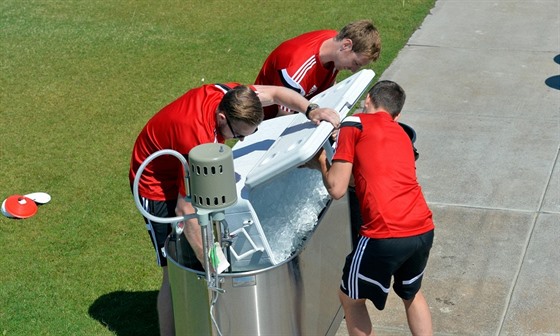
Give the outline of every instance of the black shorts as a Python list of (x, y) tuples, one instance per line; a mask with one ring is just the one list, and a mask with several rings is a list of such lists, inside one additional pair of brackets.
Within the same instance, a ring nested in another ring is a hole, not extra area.
[[(164, 223), (154, 222), (144, 217), (147, 229), (156, 253), (157, 263), (161, 266), (167, 266), (167, 260), (164, 246), (168, 236), (172, 231), (172, 225), (168, 223)], [(174, 217), (176, 216), (175, 211), (177, 200), (159, 201), (154, 201), (140, 196), (140, 201), (144, 209), (149, 213), (157, 217), (165, 218)]]
[[(165, 243), (169, 237), (170, 244), (175, 244), (175, 260), (183, 266), (196, 270), (202, 271), (203, 267), (196, 257), (195, 253), (183, 233), (178, 238), (173, 232), (171, 223), (164, 223), (154, 222), (144, 217), (147, 229), (156, 253), (156, 260), (158, 265), (164, 267), (168, 264), (165, 247)], [(163, 218), (176, 217), (175, 209), (177, 200), (160, 201), (156, 201), (140, 197), (141, 204), (146, 211), (155, 216)]]
[(343, 275), (340, 289), (352, 299), (368, 299), (372, 301), (376, 308), (380, 310), (384, 309), (392, 278), (394, 277), (393, 289), (398, 296), (406, 300), (412, 299), (420, 289), (424, 271), (427, 263), (434, 236), (433, 230), (421, 235), (403, 238), (374, 239), (361, 236), (356, 248), (347, 256), (343, 271)]
[(358, 242), (360, 229), (363, 223), (360, 206), (359, 200), (356, 194), (355, 187), (348, 187), (348, 192), (347, 190), (349, 204), (350, 214), (350, 218), (352, 241), (352, 247), (355, 248)]

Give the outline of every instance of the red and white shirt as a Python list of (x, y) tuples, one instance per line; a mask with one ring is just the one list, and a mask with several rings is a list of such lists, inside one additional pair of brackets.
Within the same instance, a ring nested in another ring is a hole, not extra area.
[(336, 150), (333, 160), (340, 160), (352, 163), (357, 196), (360, 201), (363, 224), (360, 230), (361, 235), (371, 238), (390, 238), (409, 237), (425, 233), (433, 229), (432, 213), (428, 207), (420, 187), (417, 181), (413, 148), (409, 137), (398, 123), (386, 112), (378, 112), (373, 114), (360, 113), (346, 118), (342, 123), (338, 137)]
[[(174, 149), (186, 157), (192, 148), (205, 143), (224, 142), (223, 138), (216, 129), (216, 111), (226, 91), (217, 85), (209, 84), (190, 90), (173, 102), (162, 109), (149, 120), (138, 136), (133, 149), (129, 173), (129, 179), (132, 186), (138, 168), (148, 156), (162, 149)], [(176, 199), (180, 191), (182, 195), (185, 195), (182, 165), (178, 159), (168, 154), (157, 158), (147, 165), (141, 176), (139, 184), (139, 194), (149, 199), (159, 201)], [(237, 87), (240, 83), (224, 83), (230, 88)]]
[[(336, 30), (320, 30), (303, 34), (282, 43), (269, 55), (255, 81), (255, 85), (270, 85), (283, 86), (294, 90), (306, 98), (309, 99), (317, 94), (326, 90), (334, 84), (338, 72), (332, 63), (325, 65), (321, 64), (319, 57), (319, 51), (322, 43), (338, 35)], [(265, 107), (265, 119), (269, 119), (276, 116), (278, 107), (277, 105)]]

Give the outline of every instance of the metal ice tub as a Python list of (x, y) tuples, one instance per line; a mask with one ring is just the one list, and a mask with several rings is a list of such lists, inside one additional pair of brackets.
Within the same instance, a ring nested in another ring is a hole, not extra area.
[[(345, 198), (340, 200), (330, 202), (321, 217), (315, 230), (300, 252), (280, 264), (257, 270), (233, 273), (221, 273), (220, 278), (220, 286), (225, 292), (218, 295), (214, 307), (214, 315), (222, 335), (335, 335), (343, 317), (337, 294), (344, 258), (351, 248), (348, 206)], [(169, 280), (172, 288), (176, 330), (176, 335), (219, 335), (212, 327), (210, 309), (213, 293), (207, 289), (204, 273), (187, 268), (178, 263), (175, 244), (167, 242)]]

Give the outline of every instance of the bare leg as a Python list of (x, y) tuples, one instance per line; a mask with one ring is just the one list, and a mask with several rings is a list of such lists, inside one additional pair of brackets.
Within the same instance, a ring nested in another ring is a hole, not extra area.
[(414, 335), (422, 336), (429, 335), (433, 334), (431, 314), (427, 303), (421, 291), (419, 291), (413, 299), (409, 300), (403, 300), (406, 312), (408, 324), (411, 332)]
[(167, 266), (162, 267), (163, 273), (163, 277), (161, 287), (157, 299), (157, 306), (159, 322), (160, 334), (162, 336), (174, 336), (175, 334), (174, 319), (172, 303), (170, 286), (168, 276)]
[(365, 299), (356, 300), (352, 299), (339, 290), (339, 297), (344, 310), (347, 329), (350, 336), (370, 336), (375, 335), (373, 330), (371, 321), (366, 306)]

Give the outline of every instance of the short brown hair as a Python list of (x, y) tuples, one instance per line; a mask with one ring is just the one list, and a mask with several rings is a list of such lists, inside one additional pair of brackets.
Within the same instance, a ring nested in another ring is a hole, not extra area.
[(406, 98), (405, 90), (395, 82), (388, 80), (383, 80), (378, 82), (369, 90), (368, 94), (375, 108), (384, 108), (391, 115), (393, 119), (402, 111)]
[(338, 42), (346, 38), (352, 40), (352, 50), (356, 53), (365, 55), (372, 61), (378, 60), (381, 49), (381, 39), (378, 31), (371, 21), (367, 20), (360, 20), (348, 24), (342, 28), (335, 38)]
[(261, 102), (256, 93), (252, 89), (245, 85), (240, 85), (234, 88), (233, 88), (226, 92), (219, 105), (219, 110), (226, 114), (226, 117), (230, 120), (237, 120), (253, 126), (259, 125), (263, 120), (264, 116), (263, 107)]

